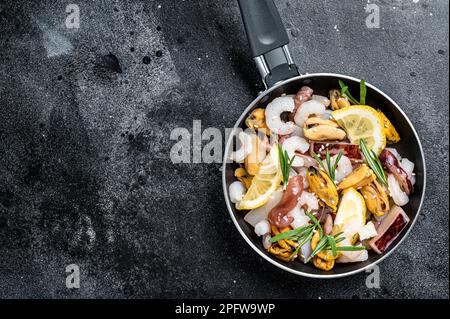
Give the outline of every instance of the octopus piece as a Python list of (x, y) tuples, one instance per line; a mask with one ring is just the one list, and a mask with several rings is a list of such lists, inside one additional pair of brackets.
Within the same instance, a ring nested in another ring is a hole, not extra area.
[(359, 147), (359, 145), (355, 144), (339, 142), (320, 142), (316, 141), (311, 143), (310, 152), (315, 152), (314, 153), (318, 154), (321, 159), (325, 159), (327, 150), (330, 155), (336, 155), (340, 152), (342, 152), (344, 156), (348, 157), (353, 164), (362, 163), (363, 161), (361, 153)]
[(295, 94), (294, 101), (295, 104), (294, 111), (291, 113), (290, 118), (292, 122), (297, 111), (304, 102), (311, 100), (313, 94), (313, 90), (310, 87), (306, 86), (302, 86), (296, 95)]
[(393, 175), (401, 186), (406, 195), (410, 195), (413, 191), (413, 187), (412, 182), (409, 177), (407, 172), (403, 169), (399, 162), (397, 158), (390, 150), (384, 149), (381, 154), (379, 158), (382, 164), (389, 172), (393, 174)]
[(370, 246), (376, 253), (381, 254), (392, 244), (399, 235), (406, 227), (410, 220), (404, 211), (399, 207), (394, 205), (391, 209), (386, 217), (382, 221), (380, 225), (377, 229), (378, 235), (369, 241)]
[(303, 177), (298, 175), (290, 178), (288, 183), (287, 188), (282, 197), (279, 203), (269, 212), (268, 219), (271, 224), (280, 227), (286, 227), (292, 223), (293, 217), (287, 215), (296, 206), (299, 199), (303, 191)]

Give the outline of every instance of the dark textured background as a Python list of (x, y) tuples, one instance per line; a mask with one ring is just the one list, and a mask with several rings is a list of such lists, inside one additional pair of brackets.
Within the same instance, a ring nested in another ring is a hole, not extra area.
[[(276, 0), (291, 39), (292, 53), (302, 72), (335, 72), (365, 78), (395, 99), (414, 123), (422, 139), (428, 166), (428, 186), (422, 213), (415, 227), (399, 249), (381, 264), (381, 289), (367, 289), (365, 273), (338, 280), (324, 281), (301, 278), (278, 270), (263, 260), (248, 247), (231, 222), (222, 198), (220, 164), (171, 164), (168, 155), (171, 147), (170, 132), (174, 127), (192, 128), (192, 119), (201, 119), (203, 127), (230, 127), (261, 88), (258, 75), (248, 54), (246, 41), (236, 1), (215, 1), (99, 1), (77, 0), (81, 10), (80, 29), (67, 30), (64, 25), (66, 1), (0, 1), (0, 297), (293, 297), (297, 298), (448, 297), (448, 123), (448, 1), (391, 0), (375, 1), (381, 8), (381, 28), (369, 30), (365, 25), (365, 1)], [(65, 266), (73, 262), (81, 267), (81, 289), (68, 291), (65, 286)]]

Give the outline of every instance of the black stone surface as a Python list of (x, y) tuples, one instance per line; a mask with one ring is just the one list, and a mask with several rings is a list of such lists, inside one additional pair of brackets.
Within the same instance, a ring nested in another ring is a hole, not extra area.
[[(160, 297), (353, 298), (448, 297), (448, 123), (448, 1), (402, 0), (369, 1), (380, 6), (380, 29), (368, 29), (365, 24), (365, 1), (276, 0), (290, 37), (292, 52), (301, 72), (335, 72), (365, 78), (395, 99), (414, 123), (422, 139), (428, 167), (428, 186), (422, 213), (415, 227), (399, 249), (380, 265), (381, 289), (368, 289), (365, 284), (367, 273), (332, 281), (311, 280), (282, 272), (263, 260), (248, 247), (231, 222), (223, 201), (220, 164), (172, 164), (169, 159), (171, 130), (176, 127), (192, 128), (193, 119), (201, 120), (202, 127), (231, 127), (262, 86), (250, 57), (236, 1), (99, 1), (77, 0), (80, 10), (80, 29), (66, 29), (64, 22), (66, 1), (0, 1), (0, 298), (132, 297), (137, 298)], [(81, 268), (81, 288), (69, 290), (65, 286), (65, 267), (73, 262)]]

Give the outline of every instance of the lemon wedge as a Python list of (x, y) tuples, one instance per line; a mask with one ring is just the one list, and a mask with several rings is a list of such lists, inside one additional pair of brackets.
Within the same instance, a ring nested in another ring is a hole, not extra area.
[(360, 229), (365, 225), (366, 221), (366, 208), (365, 201), (362, 195), (353, 188), (349, 188), (343, 191), (342, 196), (337, 212), (334, 222), (337, 230), (344, 232), (345, 239), (346, 240), (342, 243), (346, 245), (354, 243), (354, 238)]
[(363, 138), (369, 148), (379, 155), (386, 146), (386, 137), (384, 129), (384, 125), (377, 111), (371, 107), (366, 105), (352, 105), (332, 112), (331, 115), (346, 132), (351, 143), (359, 144), (360, 140)]
[(236, 208), (239, 210), (248, 210), (255, 209), (262, 206), (268, 202), (271, 195), (279, 186), (282, 180), (282, 176), (279, 159), (278, 148), (275, 143), (266, 157), (261, 164), (258, 172), (254, 177), (250, 186), (243, 198), (240, 202), (236, 203)]

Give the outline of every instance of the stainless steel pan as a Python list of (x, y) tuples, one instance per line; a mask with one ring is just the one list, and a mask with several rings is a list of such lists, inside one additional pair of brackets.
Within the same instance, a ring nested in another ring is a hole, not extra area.
[[(315, 94), (326, 95), (330, 89), (339, 87), (338, 80), (343, 80), (349, 87), (350, 91), (359, 92), (359, 79), (339, 74), (323, 73), (300, 75), (289, 52), (288, 46), (289, 40), (277, 10), (272, 0), (238, 0), (252, 54), (267, 89), (258, 96), (244, 111), (235, 124), (235, 128), (245, 128), (245, 119), (254, 108), (260, 107), (265, 108), (269, 102), (283, 94), (295, 94), (302, 85), (307, 85), (314, 89)], [(367, 104), (381, 109), (395, 125), (402, 139), (395, 146), (401, 154), (415, 163), (416, 182), (414, 192), (410, 197), (409, 203), (403, 207), (411, 220), (408, 226), (382, 256), (371, 252), (368, 261), (358, 263), (342, 264), (336, 265), (332, 271), (326, 272), (317, 269), (310, 264), (304, 264), (298, 261), (287, 263), (276, 259), (265, 251), (261, 242), (261, 238), (257, 237), (252, 227), (244, 221), (244, 212), (236, 210), (229, 200), (228, 187), (235, 180), (234, 173), (237, 164), (226, 162), (232, 152), (233, 140), (232, 135), (227, 142), (224, 156), (223, 177), (223, 188), (226, 204), (231, 217), (235, 225), (248, 244), (267, 261), (284, 270), (299, 275), (316, 278), (332, 278), (348, 276), (362, 271), (381, 261), (393, 252), (407, 236), (416, 221), (424, 198), (426, 178), (425, 160), (421, 144), (417, 134), (412, 124), (400, 107), (386, 94), (372, 85), (367, 83)]]

